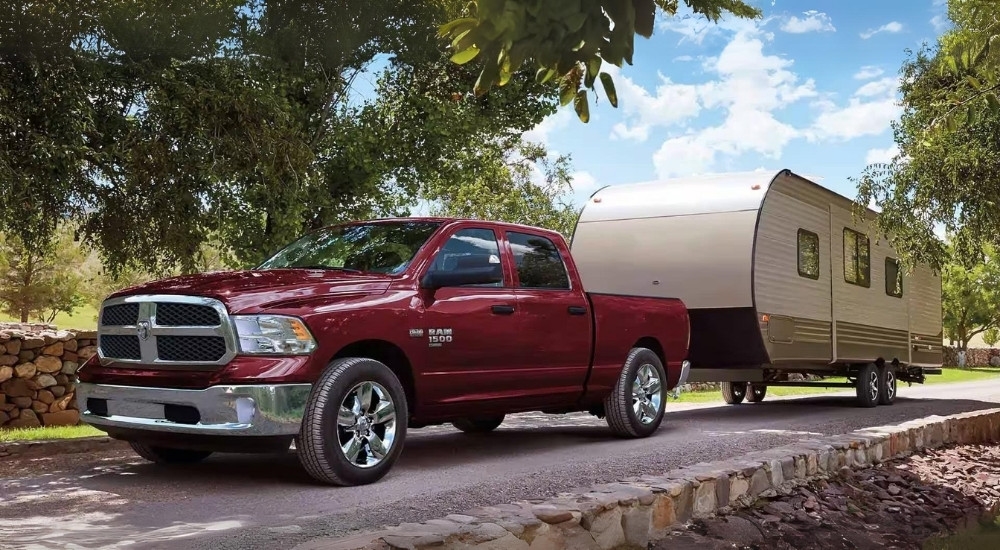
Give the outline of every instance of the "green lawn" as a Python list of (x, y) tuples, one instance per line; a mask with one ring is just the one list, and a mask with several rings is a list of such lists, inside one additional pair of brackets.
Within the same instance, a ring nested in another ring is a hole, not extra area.
[[(928, 385), (948, 383), (969, 382), (996, 378), (1000, 377), (1000, 368), (985, 368), (967, 369), (945, 368), (941, 375), (928, 375), (924, 384)], [(816, 394), (840, 391), (850, 391), (852, 388), (835, 387), (831, 388), (815, 387), (768, 387), (767, 396), (786, 396)], [(717, 390), (710, 391), (690, 392), (682, 393), (677, 401), (683, 403), (723, 402), (721, 392)], [(829, 382), (846, 382), (846, 378), (828, 378)], [(906, 388), (906, 383), (901, 385)]]
[[(59, 329), (74, 330), (96, 330), (97, 326), (98, 306), (90, 304), (86, 304), (75, 309), (73, 314), (69, 315), (65, 313), (58, 314), (53, 322)], [(19, 319), (4, 314), (0, 314), (0, 322), (19, 322)], [(28, 322), (35, 323), (39, 321), (35, 318), (31, 318)]]
[(61, 426), (4, 430), (0, 430), (0, 442), (27, 441), (33, 441), (53, 439), (67, 439), (103, 435), (105, 433), (88, 425), (79, 425), (77, 426)]

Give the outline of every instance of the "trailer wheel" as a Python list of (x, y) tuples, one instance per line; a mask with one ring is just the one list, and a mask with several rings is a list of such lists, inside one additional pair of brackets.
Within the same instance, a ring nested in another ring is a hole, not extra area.
[(617, 382), (611, 394), (605, 398), (606, 422), (616, 436), (636, 438), (649, 436), (657, 430), (662, 421), (666, 399), (666, 372), (658, 356), (651, 350), (644, 348), (633, 348), (626, 359)]
[(742, 403), (747, 396), (747, 382), (721, 382), (721, 389), (724, 400), (727, 404), (734, 405)]
[(501, 425), (506, 415), (499, 415), (492, 417), (487, 417), (467, 418), (454, 421), (452, 424), (455, 428), (467, 433), (483, 433), (493, 431)]
[(897, 391), (897, 381), (894, 364), (883, 364), (879, 369), (880, 392), (879, 405), (889, 405), (893, 404)]
[(767, 385), (752, 384), (752, 383), (747, 386), (749, 386), (746, 397), (747, 402), (754, 403), (758, 403), (763, 401), (766, 395), (767, 389)]
[(160, 464), (189, 464), (199, 462), (211, 455), (212, 451), (195, 450), (165, 447), (149, 445), (145, 443), (137, 441), (128, 441), (131, 448), (140, 456), (148, 461)]
[(875, 365), (870, 363), (863, 366), (859, 371), (855, 382), (857, 399), (860, 406), (870, 408), (878, 405), (882, 394), (881, 390), (882, 382), (879, 370)]
[(361, 485), (375, 482), (387, 474), (402, 450), (407, 428), (408, 412), (404, 389), (395, 374), (383, 363), (367, 358), (343, 358), (331, 362), (314, 386), (306, 405), (299, 436), (297, 449), (300, 462), (309, 475), (320, 482), (336, 485)]

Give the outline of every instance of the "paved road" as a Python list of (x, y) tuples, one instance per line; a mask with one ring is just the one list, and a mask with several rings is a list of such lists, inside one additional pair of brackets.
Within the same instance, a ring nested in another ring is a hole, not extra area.
[(195, 466), (163, 469), (146, 463), (127, 452), (109, 451), (94, 455), (74, 455), (0, 463), (0, 548), (172, 548), (199, 549), (289, 548), (317, 537), (331, 537), (406, 521), (419, 521), (492, 503), (544, 496), (563, 490), (651, 472), (662, 472), (685, 464), (722, 459), (783, 444), (813, 434), (833, 434), (938, 414), (948, 414), (995, 407), (1000, 401), (999, 381), (902, 388), (896, 405), (871, 409), (856, 408), (850, 394), (792, 399), (772, 399), (761, 404), (732, 407), (668, 404), (670, 412), (658, 434), (644, 440), (612, 440), (602, 420), (586, 415), (550, 416), (527, 414), (509, 418), (497, 432), (473, 437), (442, 426), (412, 431), (405, 450), (393, 471), (380, 483), (358, 488), (330, 488), (311, 484), (292, 453), (280, 456), (220, 455)]

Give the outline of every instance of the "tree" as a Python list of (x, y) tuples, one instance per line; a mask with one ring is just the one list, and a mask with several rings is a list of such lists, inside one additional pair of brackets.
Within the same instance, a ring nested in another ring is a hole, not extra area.
[(995, 10), (980, 9), (995, 4), (978, 0), (950, 0), (949, 15), (956, 26), (940, 38), (936, 50), (924, 48), (904, 63), (901, 71), (902, 117), (892, 125), (899, 153), (892, 162), (868, 165), (858, 180), (858, 204), (876, 203), (882, 208), (874, 226), (879, 232), (890, 236), (890, 240), (907, 262), (925, 261), (939, 267), (949, 258), (946, 248), (934, 234), (935, 226), (942, 226), (951, 235), (960, 258), (974, 258), (982, 254), (982, 245), (1000, 246), (1000, 216), (996, 215), (1000, 202), (1000, 158), (995, 152), (1000, 139), (1000, 104), (994, 97), (1000, 86), (998, 75), (1000, 59)]
[[(978, 258), (973, 261), (960, 261), (956, 259), (946, 265), (942, 271), (942, 296), (943, 324), (948, 338), (956, 340), (960, 350), (966, 350), (969, 342), (973, 337), (992, 328), (1000, 328), (1000, 257), (989, 250), (989, 254)], [(970, 263), (974, 264), (972, 268), (964, 267)], [(950, 253), (955, 254), (955, 249), (949, 249)]]
[(986, 345), (990, 347), (994, 347), (998, 343), (1000, 343), (1000, 328), (996, 327), (993, 327), (983, 332), (983, 340)]
[(566, 155), (550, 159), (544, 147), (537, 144), (521, 142), (514, 152), (509, 152), (501, 148), (481, 150), (482, 155), (453, 157), (446, 160), (457, 173), (465, 174), (460, 182), (440, 181), (430, 183), (424, 198), (436, 202), (431, 214), (446, 216), (496, 220), (544, 227), (558, 231), (568, 238), (571, 234), (579, 212), (571, 203), (569, 195), (572, 191), (572, 183), (568, 167), (569, 159)]
[[(617, 96), (611, 75), (600, 71), (604, 61), (620, 68), (624, 62), (632, 65), (635, 34), (648, 38), (652, 35), (657, 8), (670, 16), (675, 15), (679, 6), (679, 0), (578, 0), (572, 3), (540, 0), (471, 0), (468, 12), (440, 27), (439, 36), (450, 38), (453, 51), (452, 62), (463, 64), (477, 59), (482, 67), (473, 90), (478, 95), (486, 94), (494, 85), (503, 86), (514, 80), (514, 76), (528, 61), (538, 82), (559, 81), (562, 106), (572, 102), (581, 121), (589, 122), (589, 102), (587, 90), (595, 91), (596, 80), (600, 79), (609, 102), (617, 108)], [(757, 18), (761, 11), (740, 0), (683, 0), (695, 12), (716, 23), (726, 13), (743, 18)]]
[(0, 243), (0, 300), (6, 313), (27, 323), (32, 316), (42, 322), (51, 323), (59, 312), (71, 313), (85, 301), (82, 291), (84, 277), (80, 269), (84, 259), (80, 248), (73, 242), (71, 229), (62, 227), (57, 235), (57, 239), (45, 247), (26, 245), (18, 235), (7, 235)]

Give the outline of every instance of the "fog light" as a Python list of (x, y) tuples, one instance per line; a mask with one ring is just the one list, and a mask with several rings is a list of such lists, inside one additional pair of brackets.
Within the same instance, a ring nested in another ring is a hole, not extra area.
[(256, 404), (252, 397), (239, 397), (236, 401), (236, 410), (238, 422), (241, 424), (250, 424), (252, 421), (256, 412)]

